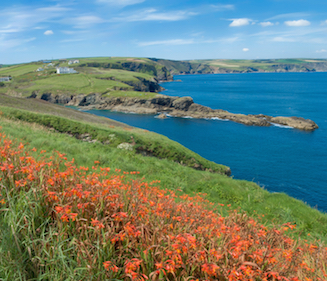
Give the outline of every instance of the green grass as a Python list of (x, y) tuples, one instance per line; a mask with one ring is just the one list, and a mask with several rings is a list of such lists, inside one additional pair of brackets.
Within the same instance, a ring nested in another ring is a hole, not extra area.
[[(327, 215), (309, 207), (304, 203), (281, 193), (270, 193), (252, 182), (238, 180), (222, 175), (205, 171), (199, 171), (172, 161), (175, 153), (196, 156), (196, 154), (162, 136), (139, 129), (126, 130), (117, 128), (111, 128), (105, 125), (76, 122), (69, 122), (64, 118), (57, 119), (53, 117), (38, 114), (38, 119), (33, 114), (21, 111), (17, 113), (14, 109), (1, 108), (5, 115), (10, 116), (15, 119), (1, 118), (0, 122), (3, 129), (7, 134), (28, 143), (30, 147), (35, 147), (49, 151), (56, 150), (67, 154), (68, 158), (75, 158), (77, 165), (91, 166), (94, 160), (99, 160), (102, 166), (108, 166), (113, 169), (117, 168), (126, 171), (139, 170), (141, 177), (145, 176), (148, 181), (160, 179), (162, 188), (179, 189), (188, 194), (203, 192), (208, 194), (208, 199), (215, 203), (231, 204), (235, 208), (246, 211), (251, 215), (258, 214), (265, 214), (264, 218), (268, 224), (273, 220), (277, 223), (296, 222), (298, 230), (297, 234), (305, 238), (308, 232), (313, 237), (327, 241)], [(110, 134), (115, 134), (116, 138), (111, 145), (105, 145), (100, 142), (92, 143), (87, 143), (65, 134), (49, 130), (49, 127), (59, 126), (62, 133), (66, 130), (72, 132), (72, 128), (80, 133), (82, 129), (92, 134), (96, 134), (99, 139), (103, 139)], [(132, 151), (123, 151), (116, 148), (117, 143), (124, 141), (131, 142), (130, 135), (133, 135), (137, 145), (146, 145), (156, 153), (165, 153), (165, 148), (169, 151), (173, 151), (173, 155), (157, 155), (165, 159), (159, 159), (155, 157), (147, 157)], [(29, 122), (17, 120), (20, 115), (21, 120), (28, 120)], [(46, 127), (39, 124), (48, 125)], [(33, 121), (38, 123), (30, 123)]]
[[(119, 96), (128, 97), (150, 98), (154, 97), (157, 93), (146, 94), (146, 92), (138, 91), (143, 84), (140, 79), (144, 79), (148, 81), (155, 81), (154, 75), (161, 66), (157, 65), (151, 61), (146, 59), (128, 58), (87, 58), (81, 59), (79, 64), (68, 65), (68, 62), (60, 63), (60, 66), (68, 66), (77, 70), (79, 74), (69, 74), (57, 75), (54, 67), (49, 67), (46, 65), (33, 63), (29, 64), (11, 66), (0, 70), (0, 75), (11, 75), (13, 80), (0, 89), (0, 93), (5, 93), (11, 95), (29, 97), (35, 92), (39, 98), (44, 93), (71, 95), (98, 93), (103, 94), (106, 96), (115, 97)], [(129, 71), (123, 63), (134, 63), (135, 71)], [(36, 69), (42, 65), (45, 71), (36, 72)], [(138, 84), (139, 88), (134, 88)], [(53, 63), (57, 65), (58, 61)]]
[[(107, 77), (113, 77), (118, 80), (125, 81), (139, 81), (136, 77), (144, 78), (145, 79), (150, 80), (154, 78), (150, 75), (145, 73), (141, 73), (123, 70), (114, 69), (110, 69), (108, 70), (98, 70), (98, 73), (100, 74), (94, 74), (94, 77), (106, 78)], [(97, 70), (95, 69), (94, 69), (95, 71)]]
[[(69, 111), (75, 112), (71, 109), (61, 113), (66, 117), (59, 116), (54, 116), (47, 114), (43, 114), (13, 109), (12, 107), (1, 107), (2, 111), (5, 116), (14, 118), (20, 120), (37, 123), (54, 129), (60, 132), (75, 135), (79, 135), (89, 133), (92, 137), (92, 139), (96, 139), (100, 142), (110, 142), (110, 146), (114, 147), (123, 142), (132, 142), (131, 136), (135, 143), (135, 152), (150, 154), (159, 158), (164, 158), (191, 167), (199, 165), (205, 169), (210, 169), (217, 172), (223, 172), (228, 168), (224, 166), (216, 164), (201, 157), (197, 154), (187, 149), (178, 143), (174, 142), (163, 136), (140, 129), (128, 127), (121, 129), (121, 126), (113, 128), (100, 124), (96, 126), (92, 124), (73, 121), (67, 118), (69, 116)], [(115, 134), (115, 140), (110, 139), (110, 134)]]
[(7, 67), (3, 69), (1, 67), (0, 71), (0, 75), (2, 76), (11, 75), (12, 77), (16, 77), (33, 71), (34, 71), (38, 70), (36, 69), (42, 66), (42, 64), (30, 63), (32, 64), (14, 65), (16, 66)]

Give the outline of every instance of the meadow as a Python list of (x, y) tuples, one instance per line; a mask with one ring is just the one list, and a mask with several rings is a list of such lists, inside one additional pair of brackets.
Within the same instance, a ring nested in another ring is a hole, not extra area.
[(243, 211), (233, 208), (231, 204), (209, 202), (207, 194), (197, 193), (193, 196), (184, 193), (182, 189), (170, 190), (159, 180), (149, 181), (142, 170), (124, 171), (107, 167), (104, 160), (87, 159), (89, 166), (80, 166), (76, 160), (56, 150), (45, 151), (45, 139), (37, 139), (41, 144), (31, 148), (35, 143), (29, 140), (15, 140), (10, 136), (13, 132), (10, 128), (20, 130), (22, 134), (32, 131), (40, 137), (43, 133), (51, 140), (63, 143), (63, 139), (39, 125), (29, 125), (1, 117), (0, 150), (1, 159), (0, 166), (0, 196), (0, 277), (5, 280), (267, 280), (326, 280), (326, 246), (322, 241), (292, 238), (298, 235), (295, 223), (265, 225), (263, 215), (250, 216)]

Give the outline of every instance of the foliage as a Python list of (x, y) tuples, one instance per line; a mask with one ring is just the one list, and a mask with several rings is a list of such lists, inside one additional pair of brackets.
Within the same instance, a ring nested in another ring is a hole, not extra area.
[[(42, 112), (56, 116), (64, 116), (68, 126), (75, 125), (74, 120), (78, 120), (79, 129), (86, 128), (81, 125), (87, 125), (90, 132), (100, 130), (109, 142), (102, 143), (98, 141), (93, 143), (74, 138), (71, 134), (61, 134), (52, 129), (37, 124), (24, 121), (19, 121), (15, 118), (10, 117), (12, 109), (2, 107), (3, 113), (2, 118), (6, 115), (11, 119), (0, 118), (0, 123), (7, 134), (28, 143), (29, 148), (37, 147), (51, 151), (55, 149), (67, 154), (67, 157), (75, 158), (77, 164), (92, 168), (90, 161), (99, 160), (104, 165), (130, 172), (137, 170), (150, 181), (155, 180), (160, 180), (163, 186), (174, 190), (181, 189), (185, 193), (192, 195), (201, 192), (207, 193), (210, 201), (216, 204), (220, 203), (231, 204), (233, 209), (239, 208), (251, 215), (260, 214), (265, 214), (263, 219), (266, 224), (277, 223), (281, 224), (290, 222), (297, 225), (296, 232), (292, 232), (293, 236), (306, 238), (310, 236), (327, 242), (327, 215), (315, 209), (311, 208), (306, 204), (283, 193), (270, 193), (252, 182), (238, 180), (218, 174), (187, 167), (167, 159), (159, 159), (155, 157), (147, 157), (153, 154), (139, 153), (117, 149), (116, 145), (122, 142), (127, 142), (120, 135), (125, 136), (128, 143), (132, 143), (131, 135), (135, 136), (133, 141), (140, 140), (150, 145), (153, 151), (167, 149), (176, 152), (172, 156), (184, 155), (197, 160), (203, 159), (193, 152), (163, 136), (144, 130), (130, 127), (121, 123), (44, 102), (38, 102), (27, 99), (17, 99), (0, 96), (1, 104)], [(218, 164), (205, 160), (204, 165), (210, 164), (214, 169), (219, 168)], [(21, 111), (19, 115), (24, 115), (26, 111)], [(54, 124), (56, 119), (52, 119)]]
[[(324, 244), (291, 239), (288, 235), (296, 227), (290, 223), (269, 228), (261, 223), (259, 218), (255, 219), (223, 205), (217, 209), (204, 198), (206, 194), (198, 194), (194, 197), (158, 188), (158, 181), (148, 182), (134, 178), (140, 172), (111, 172), (109, 168), (100, 166), (100, 161), (95, 161), (92, 169), (76, 166), (73, 159), (69, 161), (64, 154), (57, 152), (50, 157), (41, 157), (46, 151), (26, 150), (23, 143), (14, 142), (1, 133), (0, 161), (1, 190), (0, 277), (12, 280), (115, 280), (219, 280), (326, 280), (327, 249)], [(228, 215), (222, 216), (223, 208)]]

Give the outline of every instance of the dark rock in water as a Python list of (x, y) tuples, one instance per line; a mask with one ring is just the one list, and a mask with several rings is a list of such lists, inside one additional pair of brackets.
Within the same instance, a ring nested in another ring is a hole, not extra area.
[(166, 119), (167, 118), (166, 114), (162, 114), (164, 113), (160, 114), (157, 116), (157, 118), (162, 119)]

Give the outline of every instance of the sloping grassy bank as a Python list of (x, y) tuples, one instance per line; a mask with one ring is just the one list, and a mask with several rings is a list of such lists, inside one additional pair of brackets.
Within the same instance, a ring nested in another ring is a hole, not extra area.
[[(179, 191), (163, 190), (157, 187), (158, 180), (150, 182), (138, 179), (144, 171), (112, 172), (99, 161), (87, 161), (91, 168), (78, 165), (79, 160), (71, 160), (59, 151), (48, 154), (40, 148), (53, 145), (57, 148), (60, 141), (72, 145), (67, 136), (56, 133), (49, 133), (45, 127), (0, 118), (0, 123), (4, 126), (0, 130), (0, 279), (5, 280), (135, 280), (220, 280), (224, 281), (283, 280), (289, 281), (314, 280), (326, 280), (326, 246), (319, 241), (309, 243), (305, 240), (290, 238), (298, 234), (294, 229), (295, 225), (289, 223), (267, 227), (262, 222), (232, 208), (212, 203), (204, 199), (201, 194), (191, 197)], [(16, 132), (32, 139), (28, 148), (22, 142), (16, 141), (7, 136)], [(43, 144), (31, 149), (33, 138), (42, 138)], [(92, 146), (92, 152), (100, 148)], [(45, 137), (50, 140), (46, 146)], [(181, 167), (187, 171), (191, 168)]]
[[(265, 215), (264, 219), (268, 223), (272, 222), (281, 223), (291, 222), (297, 224), (297, 234), (305, 237), (309, 232), (312, 236), (326, 241), (327, 231), (327, 215), (311, 208), (302, 202), (281, 193), (270, 193), (251, 182), (232, 179), (226, 176), (206, 171), (200, 171), (177, 163), (173, 160), (175, 156), (173, 151), (200, 161), (201, 157), (194, 153), (162, 136), (139, 129), (112, 127), (103, 124), (93, 125), (89, 122), (78, 122), (60, 117), (33, 113), (2, 106), (1, 124), (5, 132), (11, 136), (27, 142), (29, 147), (35, 147), (49, 151), (56, 150), (66, 153), (68, 158), (75, 158), (76, 164), (91, 167), (94, 160), (99, 160), (102, 165), (127, 171), (140, 171), (140, 177), (145, 176), (148, 181), (160, 180), (162, 188), (167, 188), (175, 190), (181, 189), (183, 193), (192, 194), (199, 192), (207, 193), (210, 201), (214, 203), (231, 204), (232, 208), (239, 208), (252, 215), (256, 213)], [(118, 149), (117, 144), (125, 141), (132, 143), (132, 135), (136, 144), (144, 142), (148, 147), (164, 151), (169, 150), (165, 160), (154, 157), (147, 157), (133, 151)], [(95, 144), (71, 137), (76, 131), (78, 134), (86, 132), (99, 140)], [(220, 166), (209, 161), (204, 161), (202, 165), (212, 165), (207, 167), (213, 169)], [(107, 141), (106, 137), (114, 133), (116, 139)], [(70, 133), (71, 135), (58, 133), (49, 127), (61, 132)]]

